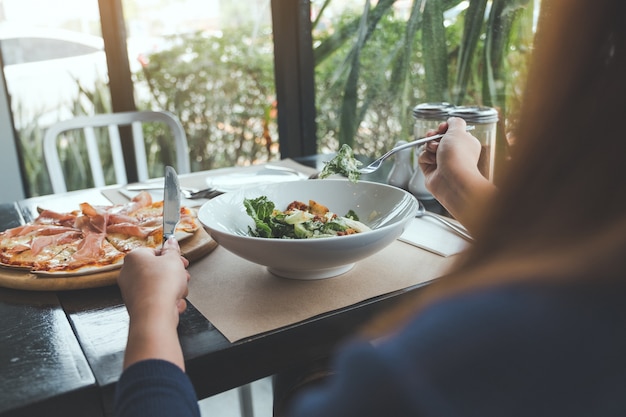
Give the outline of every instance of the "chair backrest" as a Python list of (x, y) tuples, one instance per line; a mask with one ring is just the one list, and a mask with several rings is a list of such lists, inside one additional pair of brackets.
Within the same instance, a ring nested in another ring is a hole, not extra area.
[(107, 127), (116, 181), (117, 184), (127, 184), (127, 176), (119, 131), (120, 126), (131, 126), (135, 152), (137, 172), (139, 181), (144, 181), (149, 178), (148, 167), (142, 125), (151, 122), (161, 122), (168, 126), (175, 140), (176, 151), (177, 171), (181, 175), (190, 172), (189, 150), (186, 135), (182, 126), (178, 119), (169, 112), (161, 111), (139, 111), (96, 115), (92, 116), (80, 116), (72, 119), (59, 122), (49, 127), (44, 136), (43, 143), (44, 155), (54, 194), (67, 191), (65, 178), (60, 160), (58, 148), (58, 139), (63, 133), (73, 130), (83, 130), (86, 143), (89, 162), (95, 187), (105, 186), (104, 172), (99, 152), (94, 128)]

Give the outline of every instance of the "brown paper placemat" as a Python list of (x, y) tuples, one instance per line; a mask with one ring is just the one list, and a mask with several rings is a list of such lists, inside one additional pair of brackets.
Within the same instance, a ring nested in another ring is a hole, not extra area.
[(454, 257), (445, 258), (400, 241), (396, 241), (382, 251), (356, 264), (352, 270), (337, 277), (321, 280), (302, 281), (276, 277), (267, 271), (265, 267), (247, 261), (229, 252), (220, 246), (210, 255), (190, 266), (191, 279), (188, 299), (229, 341), (234, 342), (248, 337), (295, 323), (317, 315), (351, 305), (364, 300), (429, 281), (442, 275), (451, 264)]

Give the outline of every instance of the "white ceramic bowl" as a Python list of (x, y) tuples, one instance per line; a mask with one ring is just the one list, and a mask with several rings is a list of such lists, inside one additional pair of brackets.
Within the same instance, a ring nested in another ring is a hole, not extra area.
[[(244, 188), (235, 192), (228, 192), (205, 203), (198, 212), (198, 218), (210, 235), (225, 249), (249, 261), (266, 266), (271, 273), (278, 276), (296, 279), (319, 279), (333, 277), (349, 271), (357, 262), (383, 249), (401, 235), (407, 223), (415, 216), (418, 206), (416, 199), (409, 193), (396, 187), (378, 183), (362, 181), (353, 183), (345, 179), (324, 179), (299, 181)], [(328, 207), (331, 212), (343, 215), (353, 209), (362, 221), (373, 230), (352, 235), (312, 239), (277, 239), (253, 237), (248, 235), (249, 226), (254, 227), (254, 222), (248, 215), (243, 204), (244, 198), (254, 198), (265, 195), (277, 208), (283, 210), (294, 200), (306, 202), (313, 200)]]

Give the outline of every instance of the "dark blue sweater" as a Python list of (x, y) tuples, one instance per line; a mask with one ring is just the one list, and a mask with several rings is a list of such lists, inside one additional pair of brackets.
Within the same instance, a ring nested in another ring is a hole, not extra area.
[[(509, 285), (454, 297), (436, 303), (424, 311), (396, 336), (374, 347), (365, 341), (356, 340), (338, 353), (335, 364), (336, 375), (328, 386), (304, 393), (295, 402), (290, 414), (294, 417), (443, 416), (447, 417), (584, 416), (626, 416), (626, 291), (622, 288), (550, 287), (526, 285)], [(160, 361), (145, 361), (130, 367), (123, 375), (118, 385), (116, 408), (118, 416), (186, 416), (199, 415), (193, 389), (183, 373), (176, 366)]]

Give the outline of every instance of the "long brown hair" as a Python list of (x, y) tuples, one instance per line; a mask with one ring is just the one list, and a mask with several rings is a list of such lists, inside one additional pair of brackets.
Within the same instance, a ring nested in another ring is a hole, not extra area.
[(570, 282), (574, 280), (605, 278), (626, 280), (626, 3), (622, 0), (555, 0), (542, 2), (543, 15), (537, 32), (528, 83), (511, 163), (501, 179), (499, 192), (472, 216), (481, 220), (475, 233), (476, 242), (459, 261), (451, 274), (435, 282), (418, 295), (417, 308), (454, 293), (523, 280), (540, 280), (544, 282)]
[[(528, 261), (527, 257), (553, 264), (556, 274), (569, 275), (567, 266), (598, 268), (596, 256), (609, 256), (618, 246), (626, 256), (623, 244), (626, 237), (626, 100), (626, 3), (618, 0), (603, 0), (591, 2), (558, 0), (550, 3), (537, 34), (536, 45), (517, 138), (517, 145), (509, 171), (505, 173), (498, 195), (484, 207), (476, 244), (459, 266), (461, 270), (501, 259)], [(564, 265), (558, 257), (570, 253), (580, 252), (578, 259), (570, 258)], [(554, 275), (551, 271), (536, 268), (536, 275)], [(626, 270), (616, 271), (626, 276)], [(546, 257), (555, 259), (551, 263)]]

